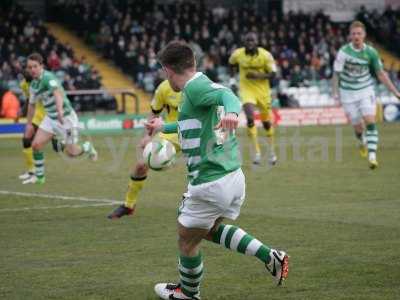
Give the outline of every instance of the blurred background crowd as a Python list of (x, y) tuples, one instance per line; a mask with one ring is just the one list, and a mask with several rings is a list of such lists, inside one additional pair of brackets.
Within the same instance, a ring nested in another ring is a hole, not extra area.
[[(273, 87), (278, 91), (290, 87), (304, 87), (317, 86), (325, 93), (329, 92), (329, 80), (332, 75), (332, 64), (339, 47), (347, 41), (348, 23), (334, 23), (321, 11), (315, 13), (291, 12), (285, 14), (276, 10), (269, 10), (267, 14), (262, 14), (247, 1), (243, 1), (243, 5), (228, 7), (207, 5), (202, 1), (169, 1), (161, 2), (132, 0), (126, 1), (89, 0), (85, 1), (67, 0), (49, 1), (47, 12), (47, 21), (56, 21), (68, 26), (105, 57), (113, 62), (132, 78), (138, 86), (148, 92), (153, 92), (162, 77), (156, 58), (156, 52), (169, 41), (175, 39), (183, 39), (190, 43), (195, 51), (199, 67), (213, 80), (224, 83), (229, 82), (228, 58), (235, 48), (243, 46), (243, 37), (246, 32), (253, 31), (258, 33), (259, 45), (271, 52), (278, 65), (278, 72), (272, 83)], [(46, 58), (46, 67), (57, 74), (66, 90), (99, 89), (103, 86), (97, 70), (86, 62), (85, 57), (76, 57), (73, 50), (69, 44), (61, 44), (46, 29), (41, 19), (24, 10), (21, 6), (13, 5), (0, 7), (0, 88), (18, 91), (18, 83), (21, 79), (26, 56), (33, 51), (38, 52)], [(361, 6), (357, 17), (367, 25), (368, 33), (371, 38), (396, 53), (400, 53), (400, 11), (389, 8), (382, 12), (368, 11)], [(396, 84), (400, 84), (400, 73), (393, 67), (388, 70), (391, 78)]]

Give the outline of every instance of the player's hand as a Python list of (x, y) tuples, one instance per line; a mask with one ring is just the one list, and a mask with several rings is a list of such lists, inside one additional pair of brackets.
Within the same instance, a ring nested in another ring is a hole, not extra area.
[(144, 125), (147, 131), (149, 136), (154, 136), (156, 133), (161, 131), (164, 123), (162, 119), (163, 118), (154, 118), (145, 123)]
[(156, 115), (152, 113), (151, 112), (147, 119), (147, 122), (156, 118), (162, 118), (158, 115)]
[(221, 118), (220, 122), (216, 125), (215, 129), (219, 129), (221, 128), (227, 130), (227, 131), (231, 131), (235, 130), (238, 126), (239, 121), (238, 116), (236, 113), (227, 113), (226, 115)]
[(29, 138), (31, 138), (33, 136), (34, 132), (34, 128), (32, 124), (33, 123), (27, 123), (25, 129), (24, 137)]
[(62, 125), (64, 125), (64, 119), (62, 114), (58, 114), (57, 118), (58, 122)]

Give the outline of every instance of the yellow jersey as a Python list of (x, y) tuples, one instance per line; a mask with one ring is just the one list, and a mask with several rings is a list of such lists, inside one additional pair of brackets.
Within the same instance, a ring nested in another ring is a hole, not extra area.
[[(37, 101), (35, 105), (35, 112), (34, 116), (32, 120), (32, 123), (38, 126), (40, 125), (46, 114), (45, 110), (41, 101)], [(29, 99), (29, 85), (30, 85), (25, 79), (20, 83), (20, 87), (26, 98), (27, 99)]]
[(153, 99), (151, 103), (151, 108), (154, 114), (158, 114), (162, 112), (165, 108), (166, 114), (164, 119), (167, 123), (172, 122), (176, 122), (178, 118), (178, 107), (181, 102), (182, 98), (181, 96), (181, 92), (175, 92), (171, 87), (168, 80), (164, 80), (157, 88)]
[[(250, 100), (259, 100), (264, 99), (271, 100), (270, 89), (270, 84), (268, 79), (246, 79), (248, 72), (260, 72), (267, 73), (276, 72), (277, 68), (273, 57), (265, 48), (258, 47), (256, 54), (252, 55), (246, 54), (244, 46), (235, 50), (232, 54), (229, 59), (230, 64), (239, 66), (240, 81), (239, 84), (240, 95), (243, 101)], [(251, 99), (245, 99), (247, 98), (253, 98)]]

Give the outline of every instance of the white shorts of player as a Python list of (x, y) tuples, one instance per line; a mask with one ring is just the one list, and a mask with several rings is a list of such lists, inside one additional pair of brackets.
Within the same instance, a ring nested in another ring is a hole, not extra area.
[(68, 116), (64, 117), (64, 124), (59, 124), (58, 120), (54, 120), (50, 118), (46, 115), (39, 127), (40, 128), (45, 131), (56, 135), (59, 140), (66, 144), (74, 144), (78, 143), (79, 139), (79, 121), (76, 114), (73, 110)]
[(364, 116), (375, 116), (376, 112), (376, 98), (373, 86), (368, 88), (361, 90), (356, 91), (348, 90), (344, 90), (340, 89), (340, 98), (342, 106), (348, 117), (353, 125), (359, 124)]
[(190, 228), (211, 229), (218, 218), (222, 217), (234, 220), (239, 216), (241, 207), (245, 197), (245, 176), (240, 168), (215, 181), (210, 182), (193, 186), (189, 184), (187, 193), (184, 194), (184, 198), (179, 209), (178, 222), (186, 228)]

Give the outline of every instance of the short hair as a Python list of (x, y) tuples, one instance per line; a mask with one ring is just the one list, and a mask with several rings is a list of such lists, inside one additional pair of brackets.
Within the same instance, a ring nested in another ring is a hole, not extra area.
[(43, 65), (43, 61), (44, 63), (43, 59), (42, 55), (41, 55), (38, 53), (33, 53), (29, 55), (27, 59), (30, 60), (35, 61), (42, 65)]
[(357, 21), (353, 21), (350, 26), (350, 30), (352, 30), (354, 28), (361, 28), (365, 31), (363, 32), (366, 32), (366, 28), (364, 24), (365, 23), (360, 22), (362, 21), (355, 20)]
[(250, 31), (245, 34), (245, 39), (248, 39), (250, 37), (255, 39), (256, 41), (258, 38), (258, 37), (257, 33), (253, 31)]
[(158, 60), (161, 65), (171, 68), (175, 73), (182, 74), (186, 70), (195, 67), (195, 58), (194, 53), (191, 47), (187, 43), (179, 41), (172, 41), (165, 46), (157, 55)]

